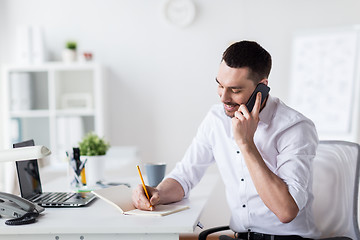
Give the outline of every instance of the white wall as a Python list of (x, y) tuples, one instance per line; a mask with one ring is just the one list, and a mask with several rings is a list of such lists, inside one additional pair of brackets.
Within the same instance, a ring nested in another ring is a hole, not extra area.
[[(5, 3), (4, 1), (0, 1), (0, 69), (1, 71), (1, 67), (4, 61), (5, 55), (5, 45), (4, 41), (5, 31), (5, 13), (4, 8), (5, 10)], [(2, 113), (3, 106), (2, 104), (1, 97), (0, 99), (0, 113)], [(0, 135), (0, 146), (4, 146), (3, 145), (2, 139), (3, 141), (2, 135)], [(1, 72), (0, 74), (0, 86), (2, 81)], [(0, 117), (0, 126), (2, 126), (2, 120)], [(0, 131), (2, 131), (2, 128), (0, 127), (1, 130)], [(1, 173), (1, 169), (0, 171)]]
[[(4, 6), (3, 2), (0, 1), (0, 36), (4, 36), (4, 15), (3, 8), (4, 10), (3, 4)], [(0, 68), (1, 70), (3, 56), (2, 54), (4, 45), (3, 43), (3, 39), (4, 38), (0, 37)], [(4, 176), (3, 170), (2, 166), (4, 165), (2, 164), (0, 164), (0, 189), (3, 189), (3, 184), (4, 180), (2, 176)], [(3, 110), (1, 99), (0, 101), (0, 113), (2, 113), (2, 108)], [(2, 139), (2, 135), (0, 135), (0, 146), (4, 145), (3, 144)], [(2, 126), (2, 120), (0, 117), (0, 126)], [(1, 85), (1, 74), (0, 72), (0, 87)], [(3, 131), (1, 127), (0, 128), (0, 132), (2, 132)], [(1, 147), (0, 150), (2, 149)], [(1, 92), (1, 88), (0, 90)]]
[(57, 1), (35, 0), (30, 1), (16, 0), (0, 0), (4, 6), (6, 25), (4, 37), (6, 48), (4, 59), (8, 62), (13, 60), (15, 30), (17, 26), (26, 24), (43, 26), (45, 33), (45, 40), (51, 60), (60, 60), (65, 40), (72, 39), (78, 41), (80, 50), (90, 50), (94, 52), (96, 60), (104, 64), (109, 69), (109, 93), (108, 98), (110, 114), (108, 124), (111, 131), (106, 137), (114, 144), (139, 145), (144, 161), (164, 161), (171, 164), (179, 159), (190, 142), (198, 125), (211, 105), (217, 102), (214, 79), (222, 52), (230, 42), (245, 39), (253, 39), (258, 41), (272, 53), (274, 65), (270, 80), (273, 94), (287, 100), (291, 38), (294, 31), (301, 29), (347, 25), (359, 23), (360, 17), (356, 11), (360, 4), (357, 0), (322, 0), (312, 1), (260, 0), (256, 1), (244, 0), (196, 0), (198, 13), (194, 23), (190, 26), (183, 29), (168, 25), (163, 19), (161, 9), (164, 0), (147, 1), (143, 0), (109, 0), (105, 1), (97, 0)]
[[(311, 28), (332, 27), (356, 24), (360, 23), (360, 2), (356, 0), (219, 0), (195, 0), (198, 12), (195, 22), (190, 26), (183, 29), (168, 25), (163, 19), (161, 12), (162, 0), (64, 0), (60, 1), (34, 0), (0, 0), (0, 7), (6, 14), (0, 14), (1, 23), (7, 22), (2, 33), (0, 24), (0, 50), (4, 50), (3, 58), (6, 63), (13, 61), (15, 26), (27, 24), (44, 26), (45, 40), (51, 60), (59, 60), (65, 41), (73, 39), (79, 43), (80, 50), (89, 50), (94, 52), (96, 60), (104, 64), (109, 70), (108, 119), (108, 125), (111, 130), (107, 136), (113, 145), (138, 145), (141, 151), (141, 158), (145, 161), (160, 161), (167, 162), (170, 170), (181, 157), (191, 141), (199, 124), (211, 105), (218, 102), (215, 80), (217, 69), (222, 53), (229, 43), (243, 39), (257, 40), (273, 55), (273, 69), (270, 79), (271, 93), (287, 101), (290, 71), (290, 50), (292, 34), (296, 31)], [(219, 225), (229, 217), (219, 218), (219, 210), (207, 212), (206, 218), (216, 219), (207, 225)], [(214, 195), (214, 202), (225, 202), (224, 198)]]

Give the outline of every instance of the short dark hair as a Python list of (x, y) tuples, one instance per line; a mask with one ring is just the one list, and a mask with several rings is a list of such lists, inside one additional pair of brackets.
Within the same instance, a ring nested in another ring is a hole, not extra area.
[(241, 41), (233, 44), (227, 48), (223, 54), (222, 60), (224, 60), (227, 65), (232, 68), (236, 68), (249, 67), (249, 78), (257, 84), (259, 82), (263, 79), (269, 76), (272, 64), (271, 55), (262, 47), (257, 43), (253, 41)]

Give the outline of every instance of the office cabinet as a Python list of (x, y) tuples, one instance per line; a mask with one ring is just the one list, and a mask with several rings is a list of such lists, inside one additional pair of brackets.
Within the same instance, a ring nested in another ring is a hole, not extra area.
[(34, 138), (36, 145), (44, 145), (50, 148), (52, 152), (51, 161), (61, 161), (65, 156), (65, 151), (69, 150), (77, 144), (86, 133), (93, 131), (101, 136), (105, 136), (105, 126), (104, 99), (105, 80), (103, 67), (97, 63), (71, 63), (52, 62), (39, 65), (13, 65), (5, 66), (3, 70), (3, 78), (2, 91), (4, 106), (3, 113), (3, 133), (5, 148), (10, 148), (12, 143)]

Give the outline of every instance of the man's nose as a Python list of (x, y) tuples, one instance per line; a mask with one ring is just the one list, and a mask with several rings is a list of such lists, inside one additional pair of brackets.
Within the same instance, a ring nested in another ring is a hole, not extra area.
[(228, 90), (224, 89), (222, 92), (221, 96), (220, 94), (220, 99), (223, 103), (230, 102), (231, 102), (232, 98), (231, 100), (231, 95)]

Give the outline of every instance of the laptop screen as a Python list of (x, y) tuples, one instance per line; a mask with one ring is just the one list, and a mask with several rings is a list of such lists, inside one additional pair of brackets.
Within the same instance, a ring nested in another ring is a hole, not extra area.
[[(37, 159), (33, 159), (35, 160), (17, 161), (16, 160), (16, 165), (21, 195), (23, 197), (28, 199), (37, 194), (38, 194), (42, 193), (39, 171), (38, 163)], [(29, 146), (34, 146), (34, 140), (30, 140), (22, 142), (13, 144), (14, 149), (15, 148)]]

